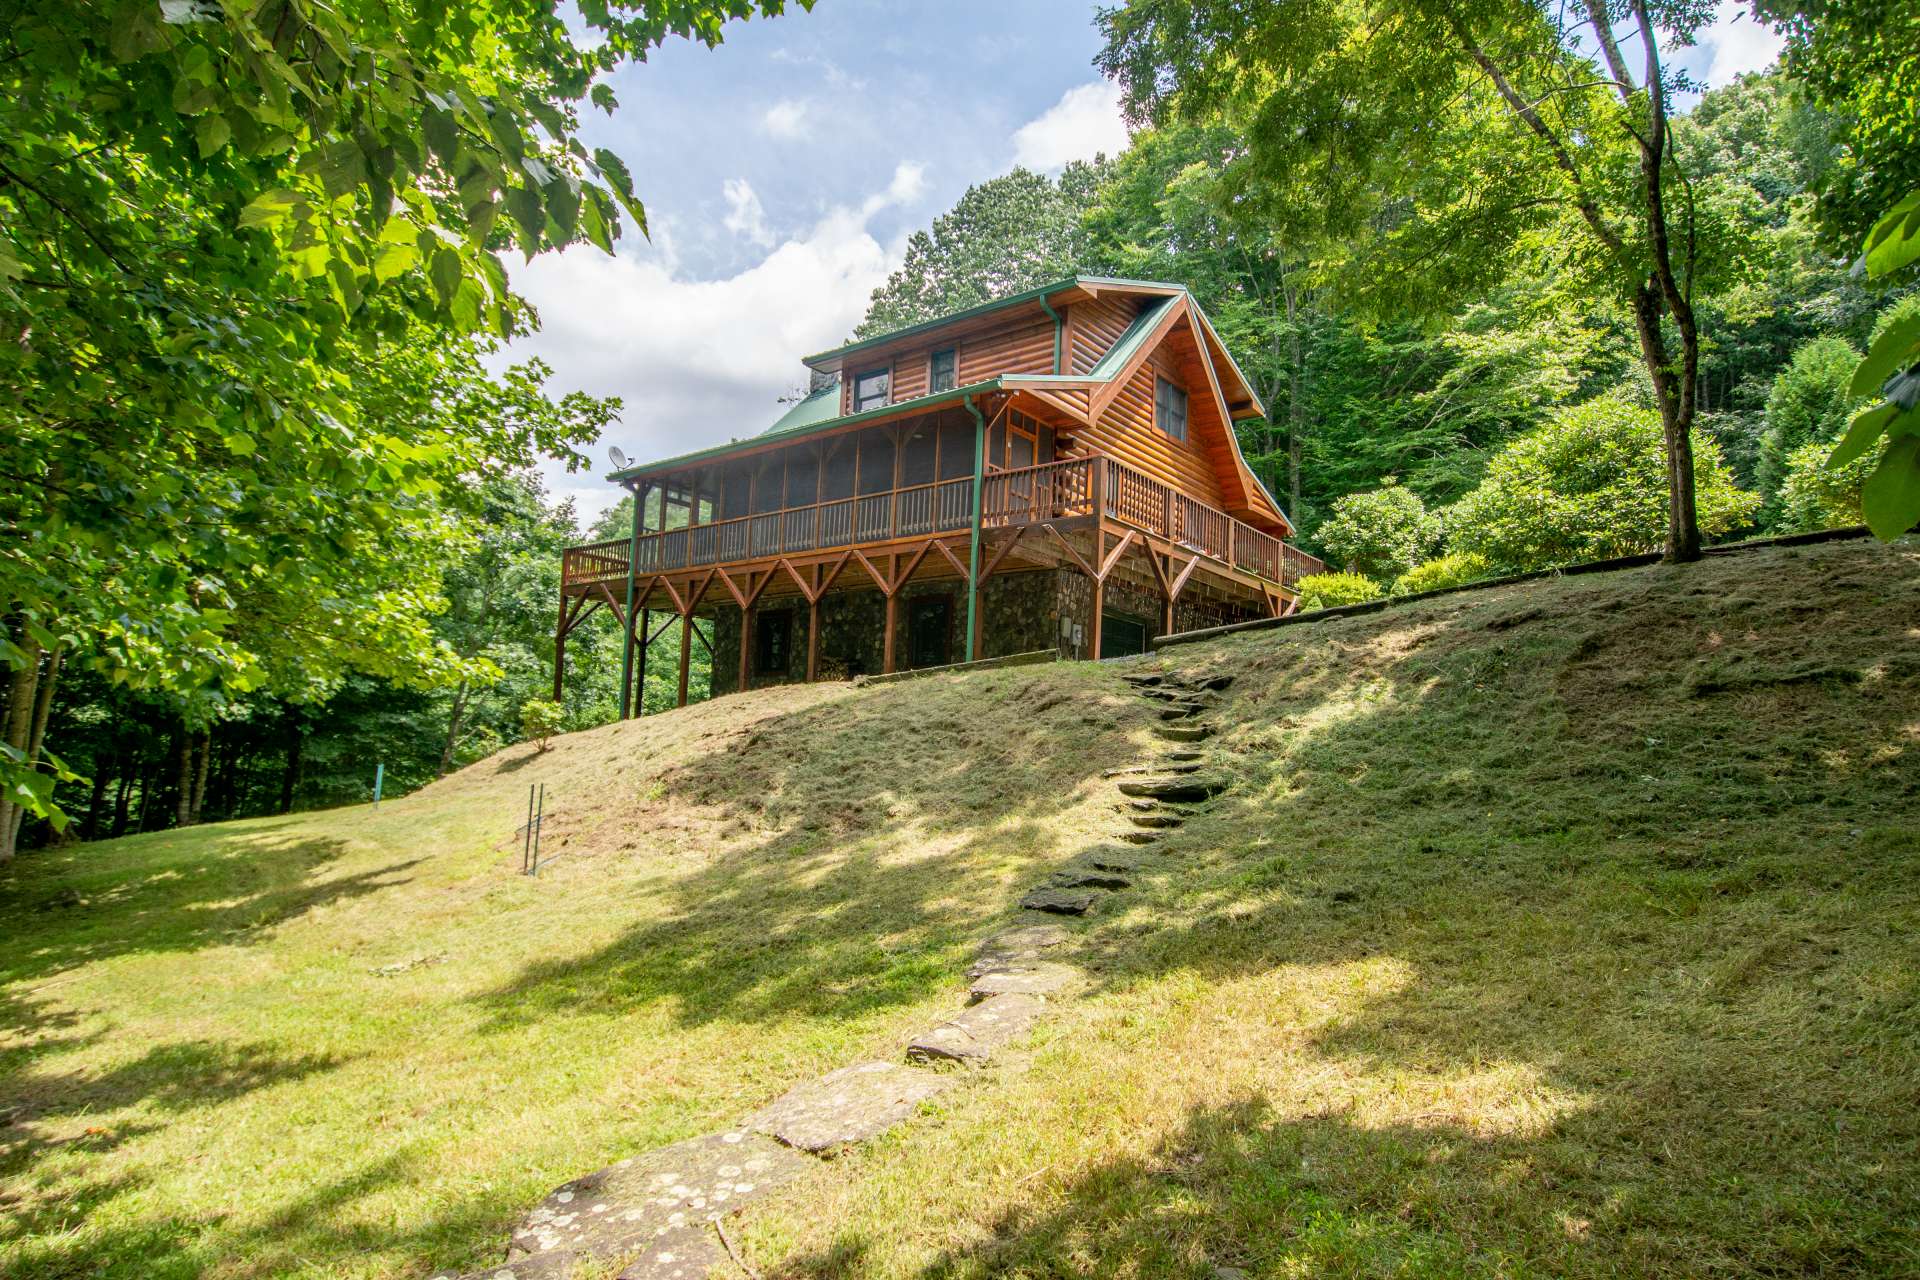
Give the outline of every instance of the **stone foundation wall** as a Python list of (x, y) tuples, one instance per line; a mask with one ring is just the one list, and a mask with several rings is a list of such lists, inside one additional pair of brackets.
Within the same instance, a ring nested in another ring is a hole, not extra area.
[[(987, 580), (981, 592), (981, 643), (978, 658), (999, 657), (1053, 647), (1057, 630), (1057, 595), (1054, 571), (999, 574)], [(820, 601), (820, 678), (835, 679), (882, 672), (884, 661), (885, 599), (877, 590), (870, 587), (831, 592)], [(900, 594), (896, 640), (896, 666), (903, 671), (912, 665), (910, 618), (915, 601), (941, 597), (948, 600), (947, 661), (965, 660), (965, 591), (958, 581), (909, 584)], [(753, 687), (763, 687), (805, 680), (808, 610), (804, 600), (794, 600), (756, 611), (756, 628), (779, 624), (774, 619), (785, 613), (787, 662), (781, 672), (753, 672)], [(736, 691), (741, 638), (739, 610), (724, 606), (715, 614), (712, 688), (716, 695)]]
[[(977, 658), (990, 658), (1054, 648), (1067, 658), (1090, 658), (1092, 583), (1075, 568), (1000, 573), (987, 580), (981, 592), (981, 641)], [(820, 678), (841, 679), (883, 671), (885, 602), (879, 591), (866, 587), (830, 592), (820, 603)], [(912, 666), (910, 620), (913, 601), (944, 596), (949, 602), (948, 661), (965, 660), (965, 590), (959, 581), (907, 585), (901, 592), (896, 649), (897, 667), (904, 671)], [(754, 688), (797, 682), (805, 679), (808, 611), (804, 600), (794, 599), (756, 612), (758, 626), (776, 625), (775, 617), (785, 614), (785, 662), (783, 671), (753, 674)], [(728, 604), (714, 614), (713, 693), (717, 695), (736, 691), (741, 636), (739, 611)], [(1149, 637), (1158, 636), (1161, 608), (1157, 592), (1118, 580), (1109, 582), (1105, 595), (1105, 614), (1143, 623)], [(1175, 630), (1184, 631), (1257, 617), (1257, 611), (1184, 597), (1175, 610)]]

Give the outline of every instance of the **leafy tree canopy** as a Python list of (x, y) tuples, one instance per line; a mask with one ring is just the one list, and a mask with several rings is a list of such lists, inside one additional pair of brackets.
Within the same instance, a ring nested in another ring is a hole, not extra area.
[(1332, 517), (1317, 530), (1317, 539), (1327, 554), (1346, 571), (1390, 582), (1426, 559), (1440, 545), (1442, 530), (1438, 516), (1428, 511), (1420, 497), (1391, 480), (1377, 490), (1350, 495), (1335, 502)]
[(1100, 174), (1100, 165), (1075, 162), (1056, 181), (1022, 168), (969, 188), (952, 210), (935, 220), (931, 228), (910, 237), (903, 263), (875, 293), (854, 337), (865, 339), (1060, 279), (1078, 270), (1084, 242), (1079, 223)]
[[(1546, 426), (1509, 444), (1494, 458), (1481, 485), (1445, 513), (1450, 551), (1476, 554), (1503, 571), (1525, 571), (1574, 562), (1647, 552), (1660, 547), (1667, 489), (1666, 464), (1658, 415), (1616, 392), (1556, 413)], [(1715, 445), (1703, 441), (1694, 461), (1702, 531), (1723, 533), (1751, 519), (1759, 497), (1736, 487)]]

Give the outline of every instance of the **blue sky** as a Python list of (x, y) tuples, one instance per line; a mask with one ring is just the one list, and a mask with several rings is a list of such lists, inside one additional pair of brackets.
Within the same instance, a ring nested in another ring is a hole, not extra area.
[[(553, 388), (624, 397), (623, 418), (592, 451), (599, 465), (610, 443), (641, 461), (756, 433), (780, 414), (777, 399), (805, 382), (800, 357), (842, 341), (901, 254), (906, 236), (948, 208), (968, 186), (1021, 163), (1043, 172), (1126, 145), (1115, 92), (1091, 66), (1101, 43), (1090, 5), (1071, 0), (895, 0), (821, 0), (813, 12), (734, 24), (715, 51), (677, 41), (612, 77), (621, 108), (612, 119), (593, 111), (587, 139), (626, 158), (649, 214), (651, 240), (628, 228), (613, 259), (585, 246), (509, 267), (515, 285), (542, 313), (542, 332), (512, 345), (508, 360), (538, 355), (555, 368)], [(1778, 41), (1725, 0), (1718, 23), (1680, 62), (1711, 85), (1771, 62)], [(557, 496), (572, 496), (584, 521), (618, 498), (619, 490), (593, 476), (549, 469), (546, 479)]]

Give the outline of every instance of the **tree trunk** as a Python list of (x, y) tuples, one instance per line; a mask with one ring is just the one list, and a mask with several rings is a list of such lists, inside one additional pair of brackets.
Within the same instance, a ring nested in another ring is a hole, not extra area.
[(211, 735), (209, 730), (203, 729), (195, 735), (192, 748), (194, 756), (191, 799), (188, 810), (189, 823), (194, 826), (201, 823), (211, 752)]
[(1665, 559), (1672, 564), (1700, 560), (1702, 549), (1695, 502), (1693, 449), (1691, 436), (1693, 399), (1679, 384), (1693, 367), (1695, 358), (1684, 357), (1680, 374), (1673, 368), (1662, 327), (1663, 309), (1659, 286), (1649, 278), (1635, 294), (1633, 311), (1644, 362), (1649, 372), (1663, 426), (1669, 495)]
[(126, 833), (128, 826), (133, 786), (142, 769), (142, 758), (136, 753), (129, 757), (123, 753), (120, 766), (120, 775), (113, 822), (110, 835), (116, 839)]
[(80, 830), (81, 840), (92, 841), (98, 838), (103, 823), (108, 785), (113, 776), (104, 759), (94, 761), (92, 784), (85, 818)]
[(469, 695), (467, 682), (462, 682), (458, 688), (451, 708), (448, 728), (437, 771), (436, 777), (444, 777), (449, 770), (458, 739), (458, 733), (461, 726)]
[(302, 726), (296, 720), (291, 726), (291, 735), (288, 743), (280, 797), (279, 812), (284, 814), (292, 811), (301, 769), (304, 734)]
[[(5, 744), (25, 757), (30, 742), (41, 653), (38, 641), (23, 626), (22, 647), (26, 661), (11, 674), (5, 722)], [(0, 864), (10, 860), (14, 854), (15, 816), (22, 811), (6, 792), (0, 795)]]
[(175, 808), (175, 825), (180, 828), (191, 825), (191, 806), (193, 785), (193, 762), (192, 735), (184, 726), (175, 736), (174, 756), (177, 790)]

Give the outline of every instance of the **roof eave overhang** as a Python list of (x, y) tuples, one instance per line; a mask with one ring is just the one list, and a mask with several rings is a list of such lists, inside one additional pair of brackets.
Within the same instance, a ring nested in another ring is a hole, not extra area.
[(891, 404), (878, 409), (828, 419), (808, 427), (776, 435), (755, 436), (611, 473), (607, 479), (624, 484), (712, 463), (723, 458), (770, 451), (847, 430), (876, 425), (962, 403), (970, 397), (1003, 390), (1004, 379), (999, 376), (948, 391)]

